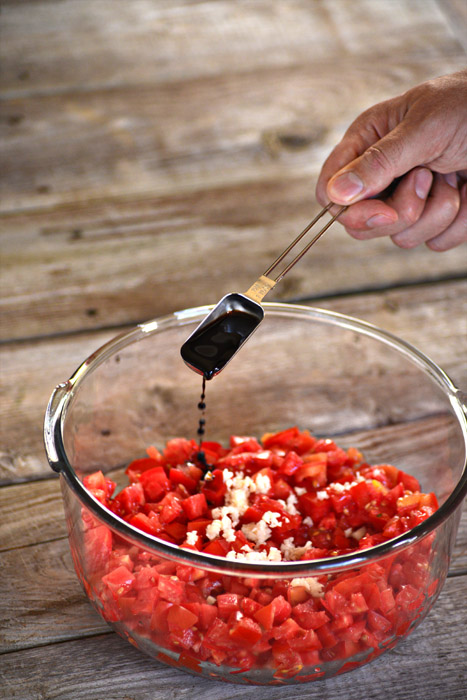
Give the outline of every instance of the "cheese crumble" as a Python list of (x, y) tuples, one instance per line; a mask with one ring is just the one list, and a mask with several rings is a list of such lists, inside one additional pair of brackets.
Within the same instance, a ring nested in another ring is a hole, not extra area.
[(292, 587), (297, 586), (304, 587), (309, 594), (313, 597), (322, 597), (324, 594), (324, 588), (323, 584), (319, 582), (315, 577), (309, 577), (305, 578), (293, 578), (290, 584)]

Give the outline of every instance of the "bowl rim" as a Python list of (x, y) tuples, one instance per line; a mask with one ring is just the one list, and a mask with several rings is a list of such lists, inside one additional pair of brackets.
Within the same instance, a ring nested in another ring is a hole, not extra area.
[[(375, 562), (404, 549), (421, 540), (448, 519), (458, 508), (467, 494), (467, 457), (465, 460), (461, 477), (446, 500), (434, 514), (412, 529), (379, 545), (347, 554), (312, 560), (284, 561), (251, 561), (233, 560), (184, 548), (139, 530), (107, 509), (87, 490), (68, 460), (63, 441), (63, 426), (68, 406), (75, 391), (86, 376), (116, 352), (139, 340), (177, 325), (183, 325), (202, 320), (215, 305), (206, 305), (178, 311), (147, 321), (119, 334), (101, 346), (82, 362), (68, 380), (58, 385), (49, 400), (44, 421), (44, 442), (48, 460), (52, 469), (60, 474), (84, 506), (113, 531), (132, 543), (176, 562), (220, 573), (247, 575), (263, 578), (287, 578), (305, 574), (314, 576), (339, 572), (358, 566)], [(295, 315), (348, 329), (373, 338), (400, 352), (426, 372), (443, 390), (448, 397), (463, 433), (467, 456), (467, 406), (463, 405), (464, 394), (455, 386), (447, 374), (427, 356), (411, 344), (395, 335), (368, 322), (336, 312), (298, 304), (264, 302), (265, 315)]]

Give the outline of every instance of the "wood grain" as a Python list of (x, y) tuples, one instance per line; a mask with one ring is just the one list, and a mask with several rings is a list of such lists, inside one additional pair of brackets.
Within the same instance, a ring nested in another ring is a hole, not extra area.
[[(346, 59), (355, 55), (362, 57), (361, 63), (383, 55), (393, 58), (402, 52), (408, 64), (422, 53), (432, 62), (444, 60), (458, 50), (459, 45), (450, 30), (449, 21), (442, 13), (436, 0), (384, 0), (363, 0), (356, 5), (349, 0), (329, 0), (325, 3), (302, 0), (272, 3), (262, 0), (224, 0), (216, 2), (152, 0), (98, 2), (87, 0), (70, 0), (46, 2), (4, 1), (2, 56), (4, 87), (12, 96), (26, 92), (64, 92), (83, 87), (89, 90), (119, 84), (163, 83), (207, 75), (221, 75), (267, 67), (278, 68), (319, 59), (324, 63)], [(34, 46), (34, 58), (25, 48)]]
[[(307, 177), (212, 188), (187, 194), (72, 204), (34, 213), (24, 213), (5, 218), (2, 239), (1, 312), (0, 338), (7, 340), (138, 322), (179, 309), (215, 302), (229, 291), (245, 291), (318, 209), (312, 202), (311, 180)], [(281, 282), (268, 299), (309, 298), (396, 286), (408, 281), (413, 283), (467, 275), (467, 250), (455, 249), (437, 256), (423, 246), (409, 251), (399, 249), (385, 238), (362, 243), (352, 239), (336, 223), (304, 260)]]
[[(20, 700), (77, 700), (121, 700), (129, 698), (133, 700), (186, 700), (194, 698), (232, 700), (248, 697), (267, 697), (273, 700), (296, 700), (300, 698), (331, 700), (341, 697), (357, 700), (367, 696), (375, 700), (417, 700), (421, 697), (447, 697), (451, 700), (463, 700), (465, 693), (465, 617), (458, 612), (464, 609), (465, 589), (464, 576), (448, 580), (435, 606), (421, 626), (399, 647), (366, 667), (333, 679), (300, 686), (261, 689), (225, 684), (190, 676), (149, 659), (114, 634), (107, 634), (9, 653), (0, 658), (4, 681), (0, 691), (0, 698)], [(459, 641), (454, 653), (452, 643), (453, 637)]]

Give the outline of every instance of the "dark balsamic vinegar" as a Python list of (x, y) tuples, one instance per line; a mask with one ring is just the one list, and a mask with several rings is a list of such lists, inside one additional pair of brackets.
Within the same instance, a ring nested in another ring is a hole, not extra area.
[[(213, 311), (205, 322), (201, 324), (182, 346), (181, 355), (186, 364), (209, 380), (221, 371), (258, 326), (262, 319), (262, 310), (259, 306), (260, 312), (256, 309), (259, 305), (246, 298), (233, 294), (228, 297), (235, 297), (230, 302), (221, 308)], [(240, 297), (241, 304), (235, 298)]]
[(206, 381), (211, 380), (229, 361), (260, 323), (263, 317), (263, 312), (261, 307), (250, 299), (238, 294), (231, 294), (226, 296), (182, 346), (181, 353), (183, 359), (187, 365), (202, 375), (202, 389), (200, 399), (197, 406), (200, 413), (197, 432), (198, 438), (198, 448), (197, 459), (207, 471), (210, 467), (206, 461), (205, 453), (202, 449), (203, 437), (206, 431), (206, 421), (205, 417), (206, 403)]
[(205, 432), (205, 426), (206, 422), (205, 418), (206, 402), (206, 376), (203, 375), (202, 384), (202, 389), (199, 402), (197, 407), (200, 412), (197, 434), (198, 434), (198, 447), (197, 460), (206, 470), (210, 470), (210, 466), (206, 461), (206, 457), (204, 452), (202, 449), (202, 443)]
[(205, 400), (206, 384), (206, 378), (207, 377), (203, 376), (202, 383), (202, 390), (199, 403), (198, 404), (198, 408), (201, 413), (199, 420), (198, 428), (197, 433), (199, 437), (199, 446), (200, 450), (203, 437), (205, 433), (205, 414), (206, 404)]

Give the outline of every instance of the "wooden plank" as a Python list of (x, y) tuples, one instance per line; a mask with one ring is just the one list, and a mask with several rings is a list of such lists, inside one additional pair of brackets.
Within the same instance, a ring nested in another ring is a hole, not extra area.
[(6, 346), (1, 347), (0, 376), (5, 399), (2, 403), (2, 410), (0, 423), (1, 445), (1, 472), (0, 483), (7, 481), (23, 481), (27, 479), (50, 477), (51, 471), (48, 466), (43, 446), (43, 420), (47, 403), (55, 385), (68, 378), (83, 360), (115, 333), (107, 331), (93, 335), (69, 337), (64, 345), (62, 339), (46, 342), (38, 342), (19, 344), (14, 347)]
[(19, 485), (5, 486), (0, 489), (0, 510), (2, 517), (0, 524), (0, 551), (6, 551), (11, 550), (65, 538), (67, 534), (60, 487), (58, 479), (51, 479), (43, 481), (30, 482)]
[(160, 195), (169, 193), (261, 179), (285, 179), (291, 172), (294, 176), (314, 174), (343, 131), (357, 114), (372, 103), (384, 99), (440, 72), (448, 72), (464, 67), (464, 51), (430, 67), (425, 56), (408, 61), (374, 57), (370, 66), (362, 67), (360, 59), (348, 58), (340, 68), (337, 82), (335, 62), (303, 65), (158, 85), (117, 87), (104, 90), (15, 98), (4, 102), (2, 126), (3, 140), (2, 213), (110, 196), (114, 198), (145, 194)]
[[(328, 0), (324, 3), (299, 0), (271, 3), (264, 0), (201, 2), (180, 2), (140, 0), (131, 3), (115, 0), (111, 3), (92, 0), (66, 0), (59, 2), (4, 2), (2, 53), (4, 88), (13, 94), (35, 91), (54, 91), (85, 87), (94, 89), (103, 85), (134, 84), (176, 81), (183, 77), (195, 78), (200, 76), (255, 69), (265, 65), (281, 67), (320, 57), (325, 63), (334, 58), (358, 54), (372, 61), (383, 54), (392, 57), (402, 50), (409, 56), (425, 54), (428, 59), (440, 61), (459, 46), (435, 0), (396, 0), (374, 1)], [(34, 61), (29, 50), (34, 45)]]
[[(179, 309), (215, 302), (228, 291), (247, 289), (251, 284), (318, 209), (312, 201), (312, 179), (305, 177), (216, 188), (165, 197), (134, 198), (63, 206), (41, 212), (12, 215), (3, 220), (1, 294), (2, 321), (0, 337), (5, 340), (137, 322)], [(338, 223), (270, 295), (270, 300), (319, 296), (464, 275), (467, 271), (467, 249), (458, 248), (437, 256), (423, 246), (409, 251), (401, 250), (384, 238), (363, 242), (352, 240)]]
[[(189, 698), (235, 700), (245, 697), (246, 686), (226, 684), (190, 676), (146, 658), (126, 642), (112, 633), (87, 639), (82, 639), (9, 653), (1, 658), (3, 681), (0, 697), (18, 700), (43, 700), (50, 697), (59, 700), (119, 700), (130, 697), (134, 700), (184, 700)], [(434, 700), (445, 696), (452, 700), (462, 700), (465, 696), (465, 618), (458, 612), (464, 609), (466, 578), (461, 576), (448, 580), (435, 606), (421, 626), (401, 645), (367, 667), (336, 678), (300, 686), (282, 686), (278, 688), (255, 687), (254, 694), (258, 700), (298, 700), (306, 696), (310, 700), (333, 700), (337, 697), (359, 700), (363, 697), (370, 697), (374, 700), (417, 700), (421, 697)], [(453, 639), (457, 639), (457, 646), (453, 649)]]
[[(0, 360), (3, 400), (0, 409), (0, 442), (3, 452), (0, 462), (0, 483), (12, 483), (28, 479), (49, 478), (51, 473), (44, 456), (42, 429), (43, 417), (48, 400), (54, 386), (60, 382), (65, 381), (83, 360), (116, 333), (111, 330), (29, 342), (6, 344), (0, 347)], [(425, 285), (375, 294), (360, 295), (319, 301), (319, 305), (356, 316), (384, 327), (416, 345), (438, 362), (460, 387), (467, 386), (465, 354), (467, 282), (461, 281), (435, 285)]]
[[(93, 609), (83, 592), (75, 572), (70, 553), (67, 539), (63, 538), (0, 553), (3, 580), (1, 605), (2, 611), (0, 626), (0, 654), (14, 649), (25, 648), (102, 632), (108, 629), (105, 623)], [(56, 520), (58, 532), (62, 529), (62, 516)]]
[(439, 9), (443, 12), (448, 19), (453, 32), (457, 37), (459, 41), (467, 52), (467, 6), (464, 0), (438, 0)]

